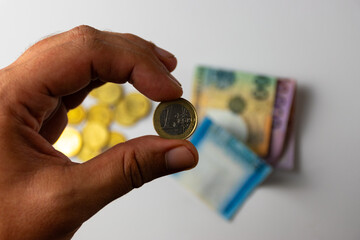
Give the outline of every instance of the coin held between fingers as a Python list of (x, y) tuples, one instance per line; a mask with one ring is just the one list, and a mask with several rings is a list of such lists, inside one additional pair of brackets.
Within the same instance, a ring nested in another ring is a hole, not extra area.
[(198, 120), (197, 114), (195, 109), (193, 105), (188, 101), (180, 97), (179, 99), (172, 101), (163, 102), (158, 105), (154, 113), (153, 120), (154, 127), (156, 131), (161, 137), (171, 139), (186, 139), (190, 137), (196, 129)]

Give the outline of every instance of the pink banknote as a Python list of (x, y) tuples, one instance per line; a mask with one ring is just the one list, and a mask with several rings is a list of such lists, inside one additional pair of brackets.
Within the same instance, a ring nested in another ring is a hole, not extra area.
[[(277, 88), (274, 107), (272, 129), (270, 145), (268, 156), (264, 159), (271, 165), (276, 166), (282, 158), (284, 152), (284, 148), (286, 145), (286, 151), (287, 161), (282, 164), (288, 166), (293, 165), (293, 161), (291, 160), (291, 147), (292, 149), (291, 143), (286, 140), (290, 140), (289, 129), (290, 117), (292, 114), (292, 110), (294, 102), (296, 87), (296, 82), (291, 79), (285, 79), (279, 78), (277, 82)], [(290, 162), (292, 161), (292, 165)]]
[(289, 128), (289, 135), (287, 139), (287, 142), (285, 146), (284, 151), (277, 165), (276, 166), (277, 169), (292, 170), (295, 168), (295, 129), (293, 126), (290, 130)]

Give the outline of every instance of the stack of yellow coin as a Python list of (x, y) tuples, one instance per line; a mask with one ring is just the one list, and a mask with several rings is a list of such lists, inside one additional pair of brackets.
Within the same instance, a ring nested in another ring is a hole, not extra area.
[(129, 114), (139, 119), (146, 116), (149, 113), (150, 109), (150, 101), (143, 95), (139, 93), (132, 93), (128, 95), (127, 95), (125, 99), (126, 107)]
[(125, 136), (117, 132), (112, 131), (111, 133), (110, 131), (110, 136), (108, 144), (109, 149), (110, 148), (114, 146), (119, 143), (125, 142), (126, 140)]
[(78, 124), (82, 122), (85, 119), (86, 115), (86, 114), (85, 110), (81, 105), (69, 111), (67, 115), (68, 117), (68, 123), (73, 124)]
[(74, 128), (70, 127), (66, 127), (61, 135), (54, 145), (53, 145), (55, 149), (61, 152), (67, 156), (72, 157), (79, 153), (80, 150), (82, 146), (82, 139), (79, 131)]
[(84, 144), (85, 145), (92, 149), (96, 150), (100, 150), (107, 145), (107, 144), (109, 140), (109, 132), (106, 126), (105, 126), (98, 122), (94, 121), (90, 121), (88, 122), (87, 122), (82, 131), (83, 140)]
[(107, 83), (92, 91), (91, 96), (92, 96), (98, 99), (101, 103), (109, 104), (115, 104), (121, 99), (123, 92), (121, 86), (117, 84), (113, 83)]
[(113, 118), (113, 112), (111, 108), (107, 105), (103, 104), (97, 104), (90, 107), (90, 109), (88, 111), (88, 115), (87, 120), (97, 122), (105, 126), (107, 126), (112, 122)]
[(137, 120), (138, 119), (133, 116), (131, 116), (127, 110), (125, 101), (121, 101), (116, 107), (115, 114), (115, 119), (118, 124), (125, 126), (130, 126), (134, 124)]
[(143, 95), (139, 93), (132, 93), (126, 96), (125, 96), (124, 100), (119, 103), (116, 108), (115, 119), (120, 125), (129, 126), (134, 124), (139, 120), (144, 117), (150, 112), (151, 108), (151, 102)]
[(92, 149), (89, 147), (85, 145), (81, 148), (81, 150), (77, 156), (81, 161), (85, 162), (95, 157), (101, 153), (101, 151), (100, 150), (96, 150)]
[(133, 125), (141, 119), (148, 115), (151, 109), (151, 103), (146, 97), (139, 93), (131, 93), (125, 96), (124, 95), (122, 88), (119, 84), (107, 83), (89, 93), (96, 101), (96, 103), (87, 108), (83, 104), (68, 112), (68, 121), (71, 127), (68, 126), (57, 142), (54, 147), (69, 157), (75, 157), (84, 162), (98, 155), (103, 151), (119, 143), (127, 141), (125, 136), (117, 131), (111, 130), (113, 121), (122, 126), (128, 126)]

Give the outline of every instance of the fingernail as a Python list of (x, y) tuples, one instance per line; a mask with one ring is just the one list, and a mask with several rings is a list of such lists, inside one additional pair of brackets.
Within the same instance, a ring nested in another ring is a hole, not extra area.
[(182, 86), (180, 82), (171, 74), (170, 73), (169, 78), (179, 86), (181, 87)]
[(167, 169), (170, 171), (180, 171), (184, 170), (189, 169), (195, 166), (196, 163), (193, 155), (186, 147), (183, 146), (172, 149), (165, 154), (165, 158)]
[(161, 56), (165, 58), (173, 58), (174, 56), (173, 54), (163, 49), (156, 46), (155, 47), (155, 51)]

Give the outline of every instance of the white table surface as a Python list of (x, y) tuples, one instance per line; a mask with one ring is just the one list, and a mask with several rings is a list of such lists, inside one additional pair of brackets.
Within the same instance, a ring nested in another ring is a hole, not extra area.
[[(297, 1), (275, 0), (221, 0), (184, 0), (180, 1), (160, 0), (110, 0), (96, 1), (92, 0), (32, 1), (0, 0), (0, 69), (13, 61), (29, 46), (47, 35), (66, 30), (81, 24), (87, 24), (100, 29), (122, 32), (131, 32), (151, 41), (173, 52), (178, 57), (178, 66), (174, 74), (183, 84), (185, 97), (190, 97), (192, 72), (197, 64), (202, 64), (296, 78), (299, 86), (297, 119), (298, 125), (298, 171), (289, 173), (277, 172), (251, 196), (232, 222), (227, 222), (209, 209), (170, 177), (156, 180), (112, 203), (84, 224), (73, 239), (216, 239), (287, 239), (360, 239), (360, 159), (359, 155), (360, 133), (360, 0), (301, 0)], [(124, 131), (130, 138), (146, 134), (154, 134), (150, 117), (136, 127)]]

